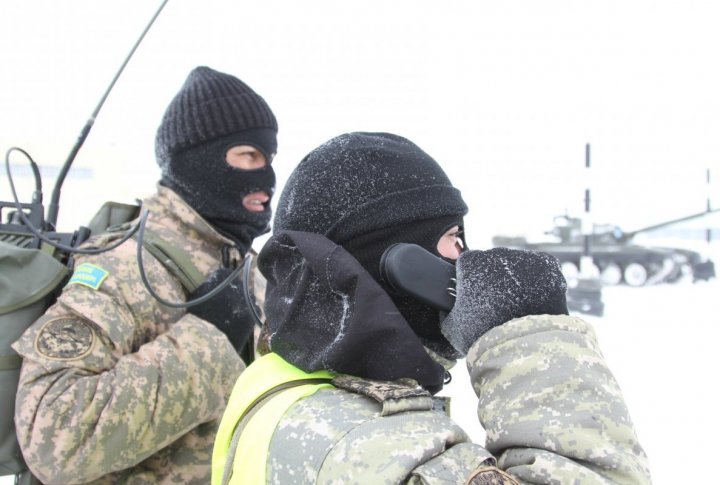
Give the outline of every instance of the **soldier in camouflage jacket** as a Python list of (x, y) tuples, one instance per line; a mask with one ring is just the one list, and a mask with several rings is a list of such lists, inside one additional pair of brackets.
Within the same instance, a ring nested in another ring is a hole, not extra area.
[[(151, 296), (142, 282), (136, 256), (138, 242), (132, 238), (116, 248), (96, 255), (77, 255), (74, 273), (55, 303), (13, 346), (24, 359), (16, 403), (15, 423), (21, 448), (31, 471), (44, 483), (208, 484), (211, 450), (218, 424), (233, 384), (245, 366), (237, 351), (245, 345), (255, 325), (242, 283), (236, 279), (208, 301), (186, 309), (167, 307)], [(276, 180), (270, 163), (276, 151), (277, 121), (264, 100), (239, 79), (203, 66), (193, 70), (167, 109), (156, 138), (157, 157), (162, 173), (157, 192), (142, 203), (149, 212), (146, 234), (159, 243), (185, 254), (201, 276), (199, 287), (188, 294), (175, 274), (144, 250), (145, 274), (159, 298), (178, 303), (206, 295), (242, 263), (255, 237), (268, 231), (271, 214), (269, 204)], [(122, 231), (113, 231), (91, 238), (83, 247), (106, 248), (122, 236)], [(264, 281), (258, 274), (254, 286), (256, 304), (262, 304)]]
[[(435, 161), (407, 139), (384, 133), (352, 133), (336, 137), (309, 154), (292, 173), (278, 203), (274, 234), (260, 253), (259, 268), (267, 280), (266, 313), (271, 352), (256, 361), (239, 377), (218, 431), (213, 456), (213, 484), (347, 484), (510, 484), (527, 483), (638, 484), (650, 482), (646, 456), (639, 443), (620, 391), (601, 354), (594, 334), (588, 323), (567, 314), (566, 287), (557, 260), (543, 253), (496, 248), (488, 251), (466, 251), (460, 231), (467, 206)], [(383, 252), (393, 243), (415, 243), (438, 257), (456, 263), (457, 297), (449, 315), (392, 288), (379, 268)], [(447, 400), (436, 396), (451, 361), (464, 355), (478, 402), (478, 416), (488, 435), (485, 445), (475, 443), (450, 419)]]

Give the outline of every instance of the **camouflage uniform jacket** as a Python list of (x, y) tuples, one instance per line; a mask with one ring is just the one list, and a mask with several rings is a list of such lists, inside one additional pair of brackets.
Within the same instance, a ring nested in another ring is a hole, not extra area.
[[(46, 483), (209, 483), (212, 446), (219, 421), (234, 383), (245, 366), (223, 333), (210, 324), (182, 310), (164, 307), (151, 297), (141, 282), (135, 257), (137, 243), (132, 238), (118, 248), (100, 255), (77, 256), (75, 275), (81, 266), (89, 271), (90, 285), (69, 283), (53, 306), (13, 345), (24, 360), (16, 403), (15, 423), (21, 448), (31, 471)], [(207, 276), (221, 265), (223, 248), (233, 244), (214, 230), (171, 190), (158, 186), (158, 192), (143, 203), (151, 211), (146, 230), (190, 254), (195, 267)], [(175, 277), (145, 251), (144, 264), (149, 280), (160, 297), (172, 301), (185, 301), (185, 292)], [(94, 238), (89, 243), (100, 248), (118, 238), (117, 233)], [(228, 254), (237, 264), (242, 257), (234, 245)]]
[(514, 319), (486, 333), (471, 347), (466, 362), (478, 402), (478, 416), (487, 433), (485, 447), (471, 442), (467, 434), (444, 413), (438, 412), (429, 395), (402, 383), (379, 382), (341, 376), (334, 379), (335, 389), (322, 389), (294, 403), (277, 423), (271, 438), (265, 474), (267, 483), (280, 484), (459, 484), (504, 483), (561, 484), (650, 484), (646, 455), (639, 444), (620, 391), (601, 354), (592, 327), (577, 317), (544, 315)]

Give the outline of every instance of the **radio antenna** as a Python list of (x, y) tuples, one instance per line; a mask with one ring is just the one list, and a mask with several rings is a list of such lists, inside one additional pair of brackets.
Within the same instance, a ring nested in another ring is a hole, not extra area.
[(95, 109), (90, 116), (82, 130), (66, 161), (64, 163), (60, 171), (54, 187), (51, 199), (48, 208), (47, 222), (54, 228), (56, 225), (59, 209), (59, 202), (61, 190), (64, 180), (73, 162), (86, 139), (99, 113), (109, 94), (136, 50), (155, 21), (169, 0), (164, 0), (143, 31), (112, 80)]

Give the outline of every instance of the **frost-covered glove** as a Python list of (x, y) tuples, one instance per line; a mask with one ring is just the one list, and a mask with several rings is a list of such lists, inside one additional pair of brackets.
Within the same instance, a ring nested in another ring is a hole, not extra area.
[[(212, 324), (225, 334), (235, 349), (240, 350), (245, 344), (254, 328), (255, 321), (251, 309), (246, 301), (244, 286), (240, 278), (236, 278), (213, 297), (206, 301), (188, 308), (188, 312)], [(210, 275), (211, 276), (191, 293), (188, 300), (195, 299), (207, 294), (225, 280), (233, 271), (228, 268), (220, 268)]]
[(441, 325), (441, 332), (457, 350), (466, 355), (471, 345), (487, 331), (512, 319), (530, 315), (548, 314), (553, 315), (568, 314), (566, 299), (566, 282), (556, 258), (544, 252), (499, 248), (483, 251), (464, 251), (457, 260), (457, 293), (455, 305)]

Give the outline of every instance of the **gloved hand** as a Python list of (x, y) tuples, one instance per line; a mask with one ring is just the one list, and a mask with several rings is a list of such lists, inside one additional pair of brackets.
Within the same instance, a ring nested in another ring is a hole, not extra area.
[[(244, 346), (254, 329), (255, 320), (251, 309), (246, 301), (245, 292), (242, 281), (237, 277), (215, 296), (204, 302), (188, 308), (188, 312), (212, 324), (225, 334), (235, 349), (239, 350)], [(211, 274), (209, 278), (199, 286), (190, 294), (188, 301), (205, 295), (221, 283), (232, 273), (232, 269), (226, 268), (220, 268)]]
[(556, 258), (544, 252), (499, 248), (483, 251), (464, 251), (457, 260), (457, 293), (455, 305), (441, 325), (441, 332), (456, 349), (465, 355), (473, 343), (487, 331), (512, 319), (530, 315), (551, 314), (568, 314), (566, 299), (566, 282)]

